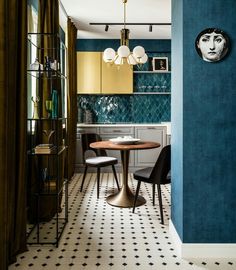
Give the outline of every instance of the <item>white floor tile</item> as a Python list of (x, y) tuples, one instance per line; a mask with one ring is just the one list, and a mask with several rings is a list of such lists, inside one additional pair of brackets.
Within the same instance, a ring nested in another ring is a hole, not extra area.
[[(107, 196), (115, 192), (116, 188), (112, 174), (108, 174), (104, 173), (102, 183), (100, 189), (100, 198), (96, 199), (96, 174), (88, 174), (82, 194), (79, 190), (82, 178), (78, 173), (69, 186), (69, 221), (63, 234), (58, 249), (54, 246), (29, 246), (29, 251), (19, 255), (16, 262), (8, 268), (11, 270), (18, 269), (23, 270), (27, 269), (38, 270), (44, 269), (81, 270), (139, 270), (165, 270), (173, 270), (177, 269), (182, 270), (203, 270), (207, 269), (212, 270), (236, 270), (236, 260), (211, 259), (200, 259), (186, 260), (179, 258), (176, 254), (175, 248), (170, 237), (168, 227), (170, 212), (170, 186), (166, 185), (162, 190), (163, 196), (165, 225), (160, 225), (160, 219), (158, 201), (156, 197), (156, 205), (152, 206), (152, 194), (150, 185), (141, 185), (141, 195), (145, 197), (147, 201), (145, 205), (136, 208), (136, 213), (132, 214), (132, 209), (112, 207), (105, 200)], [(136, 187), (136, 183), (132, 180), (132, 176), (130, 173), (130, 185), (133, 192)]]

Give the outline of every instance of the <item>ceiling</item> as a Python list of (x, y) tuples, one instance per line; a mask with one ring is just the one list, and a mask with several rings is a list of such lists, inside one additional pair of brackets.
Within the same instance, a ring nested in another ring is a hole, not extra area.
[[(98, 0), (100, 1), (92, 0), (60, 0), (68, 16), (71, 17), (78, 29), (78, 38), (85, 39), (120, 39), (120, 30), (122, 29), (123, 25), (115, 26), (109, 26), (109, 30), (105, 33), (105, 25), (91, 25), (88, 23), (123, 23), (123, 4), (122, 0)], [(126, 23), (171, 23), (171, 0), (128, 0), (126, 7)], [(149, 32), (149, 25), (136, 25), (138, 26), (128, 25), (127, 28), (130, 29), (130, 39), (171, 39), (171, 25), (163, 26), (154, 25), (152, 32)]]

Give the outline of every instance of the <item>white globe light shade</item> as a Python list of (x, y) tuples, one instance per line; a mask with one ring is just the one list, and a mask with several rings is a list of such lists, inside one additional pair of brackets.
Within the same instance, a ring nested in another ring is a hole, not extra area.
[(131, 65), (136, 65), (137, 63), (137, 62), (133, 55), (131, 53), (128, 58), (128, 63)]
[(115, 49), (109, 48), (105, 49), (105, 50), (103, 54), (103, 60), (106, 62), (112, 62), (114, 59), (116, 54), (114, 50)]
[(148, 58), (147, 54), (145, 53), (143, 57), (141, 59), (140, 57), (139, 63), (143, 64), (147, 62)]
[(117, 52), (120, 57), (124, 58), (129, 56), (130, 52), (130, 50), (127, 46), (123, 45), (119, 47)]
[(141, 46), (137, 46), (133, 49), (133, 53), (136, 58), (142, 58), (144, 56), (145, 52), (144, 48)]

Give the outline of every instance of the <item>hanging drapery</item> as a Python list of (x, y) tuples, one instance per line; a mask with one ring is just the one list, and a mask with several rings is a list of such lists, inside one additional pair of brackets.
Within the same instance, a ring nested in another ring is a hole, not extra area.
[(27, 0), (6, 0), (0, 2), (0, 27), (1, 31), (0, 54), (0, 112), (0, 233), (0, 269), (7, 269), (8, 265), (15, 261), (17, 254), (26, 251), (26, 164), (26, 134), (27, 104), (26, 100), (27, 94), (26, 74), (27, 66)]
[(76, 145), (76, 134), (77, 112), (77, 80), (76, 73), (77, 75), (76, 68), (76, 46), (77, 30), (75, 26), (69, 17), (67, 25), (68, 31), (68, 100), (68, 154), (68, 158), (67, 162), (68, 168), (68, 179), (70, 180), (74, 173), (75, 167)]

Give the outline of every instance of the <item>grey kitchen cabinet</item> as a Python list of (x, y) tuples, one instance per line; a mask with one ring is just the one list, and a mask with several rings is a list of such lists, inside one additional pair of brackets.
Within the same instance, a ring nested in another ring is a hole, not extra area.
[(135, 137), (145, 141), (154, 141), (160, 143), (161, 145), (160, 147), (155, 149), (141, 150), (137, 150), (135, 154), (135, 167), (139, 167), (152, 166), (154, 165), (159, 155), (161, 150), (166, 144), (166, 136), (167, 130), (166, 126), (143, 126), (141, 127), (136, 127), (135, 130)]

